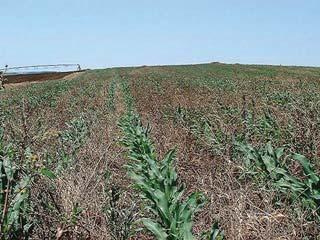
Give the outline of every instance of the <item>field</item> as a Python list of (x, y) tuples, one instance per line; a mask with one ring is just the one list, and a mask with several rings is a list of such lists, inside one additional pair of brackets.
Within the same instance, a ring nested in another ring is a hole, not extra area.
[(75, 74), (79, 72), (77, 71), (73, 72), (50, 72), (27, 74), (26, 74), (6, 75), (6, 84), (10, 84), (23, 83), (32, 83), (36, 82), (52, 80), (61, 79), (72, 74)]
[(35, 239), (320, 239), (320, 68), (248, 65), (211, 63), (198, 65), (121, 68), (87, 71), (73, 79), (51, 81), (0, 91), (0, 165), (2, 176), (0, 183), (1, 239), (23, 239), (27, 236)]

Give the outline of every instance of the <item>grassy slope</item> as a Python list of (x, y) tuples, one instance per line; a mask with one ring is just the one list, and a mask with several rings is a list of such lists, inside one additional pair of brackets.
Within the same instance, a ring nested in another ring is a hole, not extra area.
[[(320, 85), (320, 68), (213, 64), (202, 65), (125, 68), (91, 71), (74, 80), (43, 83), (0, 93), (7, 141), (15, 141), (29, 147), (44, 161), (48, 152), (55, 152), (58, 145), (58, 138), (49, 133), (65, 130), (67, 122), (83, 113), (90, 123), (90, 136), (77, 156), (77, 162), (73, 169), (63, 175), (60, 180), (54, 183), (57, 189), (54, 193), (60, 206), (60, 213), (53, 214), (48, 218), (41, 219), (43, 223), (36, 226), (35, 234), (39, 237), (54, 236), (58, 230), (64, 215), (69, 216), (73, 205), (77, 203), (85, 210), (80, 217), (78, 230), (84, 237), (89, 231), (92, 238), (108, 239), (110, 231), (102, 210), (106, 201), (103, 176), (105, 167), (112, 174), (110, 185), (120, 187), (125, 192), (132, 195), (123, 167), (125, 160), (121, 155), (123, 150), (117, 143), (120, 134), (116, 124), (124, 111), (124, 102), (119, 81), (123, 79), (129, 82), (135, 106), (145, 122), (150, 122), (152, 126), (152, 136), (161, 157), (169, 149), (176, 146), (178, 151), (178, 172), (188, 191), (201, 190), (207, 195), (209, 202), (199, 215), (195, 233), (208, 228), (214, 220), (218, 220), (228, 239), (301, 239), (304, 235), (313, 238), (320, 234), (317, 223), (307, 219), (307, 213), (300, 208), (299, 203), (289, 203), (286, 198), (280, 197), (270, 187), (269, 183), (247, 177), (240, 178), (244, 172), (241, 158), (233, 152), (233, 140), (243, 135), (253, 146), (261, 146), (271, 141), (274, 146), (286, 146), (286, 152), (297, 152), (305, 155), (320, 169), (319, 157)], [(288, 160), (287, 164), (292, 172), (299, 176), (300, 168)], [(129, 197), (121, 203), (124, 208), (132, 203)], [(114, 95), (110, 93), (112, 80), (116, 81)], [(72, 229), (69, 237), (80, 237)], [(27, 127), (24, 125), (23, 116), (27, 116)], [(91, 186), (84, 189), (78, 186)], [(116, 78), (115, 72), (121, 76)], [(54, 227), (49, 228), (46, 223)]]

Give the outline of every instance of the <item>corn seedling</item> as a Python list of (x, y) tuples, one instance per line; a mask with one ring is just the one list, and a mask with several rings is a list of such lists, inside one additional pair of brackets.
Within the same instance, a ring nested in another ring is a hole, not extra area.
[(184, 200), (181, 200), (185, 189), (178, 182), (178, 177), (174, 166), (175, 154), (174, 150), (169, 151), (161, 161), (158, 161), (156, 155), (154, 147), (149, 137), (150, 128), (143, 126), (138, 116), (133, 114), (129, 114), (121, 121), (120, 126), (125, 135), (122, 142), (129, 150), (129, 157), (132, 161), (128, 165), (129, 176), (133, 179), (138, 190), (142, 193), (142, 198), (147, 199), (150, 204), (147, 208), (156, 217), (141, 219), (146, 228), (154, 234), (157, 239), (166, 239), (171, 240), (186, 239), (184, 240), (193, 239), (192, 228), (193, 224), (192, 219), (195, 212), (204, 204), (205, 200), (204, 195), (200, 193), (193, 193)]

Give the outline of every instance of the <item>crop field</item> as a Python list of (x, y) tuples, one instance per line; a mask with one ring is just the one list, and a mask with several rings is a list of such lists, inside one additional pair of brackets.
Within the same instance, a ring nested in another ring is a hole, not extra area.
[(0, 239), (166, 239), (171, 240), (208, 239), (320, 239), (320, 68), (249, 65), (212, 63), (198, 65), (119, 68), (87, 71), (72, 79), (49, 81), (0, 91)]
[[(10, 87), (14, 86), (25, 85), (31, 83), (39, 82), (43, 81), (58, 80), (64, 78), (71, 78), (69, 77), (75, 75), (79, 75), (82, 73), (78, 71), (74, 71), (76, 72), (49, 72), (43, 73), (23, 74), (9, 75), (5, 76), (6, 80), (5, 83), (5, 87), (9, 86)], [(19, 83), (21, 84), (16, 84)]]

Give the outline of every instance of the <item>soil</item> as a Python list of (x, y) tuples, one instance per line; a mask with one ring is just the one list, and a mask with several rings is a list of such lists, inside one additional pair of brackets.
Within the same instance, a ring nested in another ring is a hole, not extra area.
[(67, 80), (71, 80), (80, 75), (83, 74), (83, 71), (79, 72), (62, 72), (48, 73), (28, 74), (6, 76), (7, 80), (5, 84), (5, 88), (10, 88), (24, 86), (34, 83), (37, 83), (47, 81), (63, 79)]

